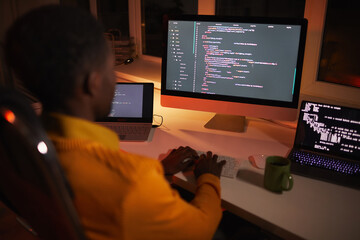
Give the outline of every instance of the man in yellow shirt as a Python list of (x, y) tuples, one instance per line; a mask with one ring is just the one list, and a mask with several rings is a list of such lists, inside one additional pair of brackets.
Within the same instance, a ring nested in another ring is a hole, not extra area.
[[(217, 156), (210, 153), (199, 157), (194, 150), (188, 147), (180, 147), (172, 151), (161, 163), (157, 160), (125, 152), (119, 149), (119, 139), (114, 132), (93, 122), (108, 115), (114, 92), (115, 81), (113, 56), (103, 36), (103, 30), (97, 21), (86, 11), (54, 5), (37, 9), (23, 16), (14, 23), (7, 33), (5, 45), (5, 54), (7, 62), (25, 86), (40, 99), (43, 105), (43, 122), (49, 136), (57, 150), (60, 161), (74, 193), (74, 203), (88, 239), (211, 239), (219, 223), (222, 214), (220, 204), (220, 183), (219, 178), (224, 162), (217, 163)], [(189, 203), (181, 199), (176, 191), (171, 188), (164, 175), (171, 175), (187, 167), (195, 162), (194, 172), (197, 179), (197, 189), (194, 199)]]

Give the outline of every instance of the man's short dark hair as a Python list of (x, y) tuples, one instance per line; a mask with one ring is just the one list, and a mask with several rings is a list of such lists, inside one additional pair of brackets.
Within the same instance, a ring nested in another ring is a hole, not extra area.
[(105, 63), (109, 53), (109, 49), (103, 34), (103, 28), (91, 14), (85, 10), (57, 5), (49, 5), (34, 10), (17, 19), (7, 33), (5, 41), (5, 56), (7, 63), (14, 71), (19, 80), (23, 82), (24, 86), (40, 99), (45, 108), (51, 109), (55, 107), (62, 106), (63, 101), (67, 98), (72, 96), (75, 85), (80, 78), (84, 77), (92, 70), (101, 70)]

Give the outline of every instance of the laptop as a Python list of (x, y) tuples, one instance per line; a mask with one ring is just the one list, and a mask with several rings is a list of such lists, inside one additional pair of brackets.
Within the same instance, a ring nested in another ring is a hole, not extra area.
[(291, 170), (293, 173), (354, 188), (360, 188), (360, 109), (351, 108), (320, 103), (307, 101), (303, 101), (301, 105), (295, 139), (293, 148), (287, 157), (291, 160)]
[(153, 113), (153, 99), (154, 87), (153, 83), (116, 83), (115, 91), (110, 114), (105, 118), (99, 121), (100, 124), (111, 129), (116, 132), (122, 141), (148, 141), (152, 127)]

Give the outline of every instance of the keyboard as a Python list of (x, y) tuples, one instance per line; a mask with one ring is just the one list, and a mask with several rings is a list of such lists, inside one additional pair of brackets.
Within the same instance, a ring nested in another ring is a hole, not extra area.
[(151, 131), (152, 125), (151, 123), (121, 123), (105, 122), (101, 122), (102, 125), (109, 128), (118, 134), (118, 136), (120, 140), (127, 141), (145, 141), (148, 139), (150, 131)]
[(326, 169), (347, 175), (353, 175), (360, 174), (360, 164), (349, 162), (334, 158), (315, 154), (308, 152), (296, 150), (293, 150), (289, 155), (288, 157), (289, 159), (298, 163), (301, 165), (305, 165)]
[(125, 135), (126, 134), (133, 134), (140, 135), (144, 134), (149, 130), (149, 126), (137, 125), (121, 125), (119, 126), (111, 126), (110, 128), (114, 131), (121, 134)]
[[(230, 178), (234, 178), (235, 177), (238, 170), (239, 165), (238, 160), (237, 162), (235, 158), (229, 156), (221, 155), (214, 153), (212, 153), (218, 155), (218, 162), (224, 160), (226, 161), (226, 163), (223, 167), (222, 171), (221, 176)], [(206, 156), (206, 152), (202, 151), (197, 151), (198, 155), (205, 154)]]

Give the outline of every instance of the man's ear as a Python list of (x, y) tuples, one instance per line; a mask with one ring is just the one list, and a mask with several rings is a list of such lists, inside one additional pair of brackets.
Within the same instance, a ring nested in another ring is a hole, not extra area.
[(93, 71), (91, 72), (85, 76), (83, 83), (83, 92), (92, 96), (95, 96), (100, 88), (101, 80), (101, 75), (97, 72)]

